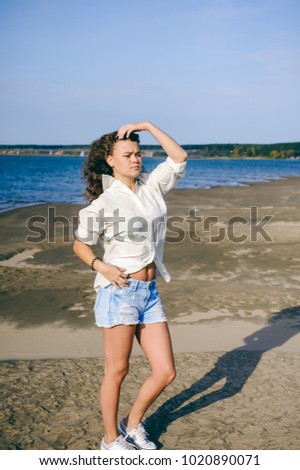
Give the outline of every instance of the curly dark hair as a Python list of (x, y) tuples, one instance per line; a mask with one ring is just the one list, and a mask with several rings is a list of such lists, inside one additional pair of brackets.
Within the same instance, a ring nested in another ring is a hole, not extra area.
[[(107, 162), (105, 158), (112, 153), (114, 145), (119, 139), (117, 136), (117, 131), (104, 135), (100, 138), (92, 142), (89, 151), (89, 153), (84, 163), (83, 172), (83, 176), (87, 179), (87, 183), (85, 191), (85, 195), (88, 200), (91, 201), (95, 199), (103, 192), (102, 179), (102, 174), (113, 175), (113, 170)], [(138, 134), (132, 132), (128, 137), (121, 140), (129, 140), (140, 143)]]

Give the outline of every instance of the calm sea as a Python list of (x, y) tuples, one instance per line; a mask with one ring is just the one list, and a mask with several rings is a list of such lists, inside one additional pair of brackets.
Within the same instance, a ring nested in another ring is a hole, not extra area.
[[(87, 204), (83, 195), (84, 189), (84, 181), (81, 176), (84, 157), (60, 157), (0, 156), (0, 163), (1, 185), (0, 212), (15, 208), (34, 204), (62, 202)], [(216, 159), (214, 160), (189, 160), (187, 167), (186, 177), (178, 183), (178, 188), (208, 188), (221, 185), (230, 186), (238, 186), (243, 185), (247, 182), (265, 181), (288, 176), (300, 176), (300, 160), (222, 160)], [(146, 170), (150, 171), (163, 160), (145, 157), (143, 161)]]

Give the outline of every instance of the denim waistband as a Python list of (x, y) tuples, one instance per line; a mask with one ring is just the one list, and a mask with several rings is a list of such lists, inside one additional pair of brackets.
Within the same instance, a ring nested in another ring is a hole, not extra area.
[(128, 277), (126, 279), (127, 281), (128, 279), (130, 288), (133, 290), (142, 289), (140, 288), (148, 289), (152, 287), (156, 284), (156, 277), (155, 277), (150, 281), (143, 281)]

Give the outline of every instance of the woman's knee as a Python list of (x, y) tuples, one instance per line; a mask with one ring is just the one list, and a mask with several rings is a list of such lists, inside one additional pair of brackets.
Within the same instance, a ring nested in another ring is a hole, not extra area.
[(167, 377), (168, 379), (168, 384), (169, 384), (175, 380), (176, 376), (176, 370), (174, 366), (169, 372)]
[(110, 366), (106, 366), (105, 369), (104, 373), (105, 377), (110, 378), (116, 381), (123, 381), (127, 374), (129, 369), (129, 364), (114, 364)]
[(154, 374), (157, 379), (158, 380), (165, 386), (169, 385), (169, 384), (175, 380), (176, 376), (176, 371), (174, 367), (172, 367), (165, 369), (161, 369), (155, 373)]

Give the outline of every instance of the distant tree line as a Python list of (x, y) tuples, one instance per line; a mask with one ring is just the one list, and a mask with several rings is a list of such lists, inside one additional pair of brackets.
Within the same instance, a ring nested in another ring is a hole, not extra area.
[[(266, 158), (277, 159), (296, 158), (300, 158), (300, 142), (294, 143), (262, 144), (219, 144), (197, 145), (183, 145), (183, 147), (188, 153), (190, 157), (201, 158)], [(163, 151), (155, 146), (141, 146), (145, 149), (153, 149), (153, 155), (156, 156), (163, 155)]]
[[(188, 153), (190, 157), (195, 158), (266, 158), (275, 159), (300, 158), (300, 141), (293, 143), (259, 144), (219, 144), (197, 145), (183, 145), (183, 147)], [(64, 155), (75, 156), (79, 155), (84, 156), (88, 154), (89, 149), (89, 145), (0, 145), (0, 154), (13, 155)], [(161, 157), (165, 155), (161, 147), (157, 145), (141, 145), (141, 149), (149, 156), (157, 157)]]

